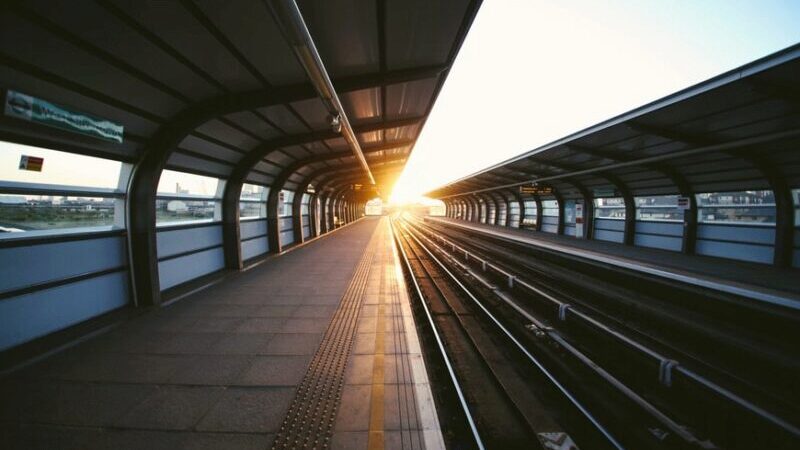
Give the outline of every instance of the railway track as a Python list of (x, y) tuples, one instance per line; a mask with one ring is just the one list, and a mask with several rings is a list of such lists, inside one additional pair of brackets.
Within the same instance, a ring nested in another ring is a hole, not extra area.
[[(587, 409), (544, 363), (530, 351), (528, 339), (518, 340), (515, 336), (526, 329), (504, 327), (505, 317), (493, 315), (494, 306), (483, 301), (441, 262), (421, 239), (403, 224), (395, 224), (395, 236), (417, 299), (428, 327), (429, 340), (436, 344), (425, 347), (437, 349), (437, 354), (427, 358), (434, 360), (432, 366), (442, 366), (447, 374), (442, 381), (452, 385), (457, 401), (450, 400), (449, 409), (456, 407), (463, 411), (463, 420), (467, 425), (455, 423), (449, 426), (471, 431), (471, 442), (457, 439), (450, 447), (506, 448), (578, 448), (569, 446), (568, 442), (579, 441), (584, 448), (633, 449), (618, 441), (611, 431)], [(637, 438), (649, 440), (645, 432)], [(628, 415), (625, 420), (636, 420)]]
[[(632, 337), (619, 332), (626, 325), (598, 308), (585, 307), (563, 291), (535, 285), (536, 271), (516, 273), (512, 264), (502, 264), (478, 252), (500, 251), (473, 237), (468, 241), (469, 251), (463, 242), (457, 243), (443, 227), (432, 228), (420, 223), (402, 220), (395, 223), (400, 248), (408, 248), (411, 260), (417, 257), (418, 262), (410, 264), (409, 272), (425, 281), (420, 284), (420, 295), (434, 304), (442, 300), (430, 300), (438, 289), (439, 297), (451, 297), (454, 283), (475, 294), (471, 304), (484, 312), (484, 317), (472, 310), (459, 319), (459, 309), (466, 303), (450, 300), (450, 321), (460, 321), (463, 330), (471, 320), (485, 325), (489, 321), (507, 332), (505, 347), (516, 347), (519, 354), (528, 354), (550, 378), (550, 384), (559, 386), (562, 395), (571, 398), (571, 406), (546, 398), (539, 407), (553, 411), (557, 417), (567, 406), (582, 413), (584, 425), (571, 424), (588, 449), (603, 445), (620, 448), (752, 448), (756, 441), (774, 448), (791, 448), (796, 442), (796, 430), (792, 424), (690, 370), (662, 353), (664, 349), (652, 337), (634, 333)], [(718, 411), (726, 417), (707, 417), (706, 423), (698, 422), (697, 414), (685, 413), (694, 406), (699, 412)], [(733, 423), (756, 427), (729, 433), (721, 429)], [(693, 405), (693, 398), (706, 403)]]

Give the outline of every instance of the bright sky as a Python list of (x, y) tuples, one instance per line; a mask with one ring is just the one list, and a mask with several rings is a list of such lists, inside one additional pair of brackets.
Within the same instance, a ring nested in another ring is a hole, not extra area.
[(404, 171), (394, 188), (392, 202), (413, 201), (425, 192), (486, 167), (552, 141), (796, 43), (800, 40), (800, 1), (796, 0), (648, 0), (574, 0), (557, 2), (545, 0), (490, 0), (483, 3)]

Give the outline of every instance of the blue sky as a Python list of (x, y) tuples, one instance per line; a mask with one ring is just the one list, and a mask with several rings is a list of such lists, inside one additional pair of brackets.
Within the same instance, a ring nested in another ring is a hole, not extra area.
[(739, 66), (800, 41), (800, 1), (726, 1), (716, 0), (640, 1), (625, 0), (591, 1), (487, 0), (483, 4), (392, 196), (395, 201), (407, 201), (443, 184)]

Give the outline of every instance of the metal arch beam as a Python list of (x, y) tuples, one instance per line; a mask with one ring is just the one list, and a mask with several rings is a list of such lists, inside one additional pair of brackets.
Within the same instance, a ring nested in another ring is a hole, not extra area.
[[(319, 184), (315, 184), (315, 188), (316, 192), (313, 196), (320, 199), (319, 209), (314, 203), (315, 215), (312, 221), (314, 235), (317, 236), (322, 233), (328, 233), (327, 212), (327, 208), (330, 195), (325, 192), (326, 181)], [(298, 185), (298, 191), (305, 192), (310, 184), (322, 175), (331, 174), (331, 169), (326, 167), (315, 171), (303, 179)], [(349, 171), (353, 172), (358, 169), (351, 167), (347, 169), (342, 169), (339, 171)], [(320, 230), (316, 230), (316, 221), (319, 220), (320, 226)], [(375, 173), (380, 173), (377, 169)], [(296, 227), (294, 232), (297, 233)]]
[[(293, 175), (299, 170), (307, 166), (312, 164), (340, 159), (349, 158), (353, 156), (351, 152), (335, 152), (312, 156), (297, 160), (281, 171), (275, 178), (272, 185), (274, 187), (282, 188), (288, 180)], [(371, 154), (393, 149), (404, 147), (413, 144), (414, 140), (405, 140), (373, 146), (364, 149), (364, 154)], [(404, 154), (403, 157), (408, 156)]]
[(469, 203), (470, 201), (471, 207), (471, 221), (474, 222), (480, 223), (480, 206), (477, 200), (477, 196), (468, 196), (464, 198), (466, 198)]
[[(315, 171), (298, 184), (293, 203), (293, 226), (296, 242), (303, 242), (301, 225), (302, 215), (298, 213), (301, 209), (302, 194), (306, 192), (309, 185), (321, 175), (329, 174), (339, 172), (356, 172), (360, 169), (351, 162), (346, 168), (337, 169), (325, 168)], [(280, 252), (282, 248), (277, 224), (279, 220), (276, 215), (273, 216), (275, 224), (269, 218), (271, 212), (277, 214), (277, 203), (279, 192), (283, 187), (283, 183), (280, 186), (274, 185), (270, 188), (270, 192), (267, 203), (268, 213), (268, 228), (270, 239), (270, 249), (275, 252)], [(315, 189), (322, 196), (328, 184), (328, 180), (315, 185)], [(325, 195), (325, 199), (339, 200), (334, 196)], [(377, 166), (375, 173), (382, 173), (381, 166)], [(405, 156), (391, 160), (405, 161)], [(296, 240), (299, 232), (300, 239)], [(331, 175), (333, 178), (337, 175)]]
[[(745, 153), (746, 149), (725, 150), (721, 152), (747, 162), (760, 172), (772, 190), (776, 203), (775, 239), (773, 243), (773, 264), (780, 267), (789, 267), (792, 263), (792, 253), (794, 234), (794, 208), (790, 185), (767, 156), (756, 157)], [(631, 128), (643, 133), (660, 136), (668, 139), (675, 140), (698, 146), (706, 146), (721, 145), (722, 141), (712, 136), (699, 135), (682, 132), (666, 128), (640, 124), (629, 124)], [(693, 194), (690, 198), (693, 213), (695, 231), (697, 210), (696, 200)], [(696, 241), (696, 230), (692, 242)]]
[[(479, 206), (482, 206), (481, 211), (485, 210), (485, 214), (483, 215), (484, 219), (481, 223), (488, 224), (486, 225), (491, 225), (489, 219), (490, 217), (490, 198), (487, 193), (477, 194), (478, 199), (483, 202), (479, 202)], [(494, 201), (491, 201), (492, 205), (494, 205)]]
[(457, 198), (461, 206), (462, 214), (461, 220), (466, 221), (470, 221), (470, 217), (469, 212), (470, 207), (465, 197), (458, 196), (453, 198)]
[[(495, 219), (493, 225), (497, 226), (500, 224), (501, 210), (501, 204), (505, 206), (505, 200), (501, 198), (498, 202), (498, 195), (497, 191), (491, 191), (486, 194), (492, 199), (495, 207)], [(503, 213), (503, 219), (505, 219), (505, 210)]]
[[(650, 156), (635, 160), (602, 165), (586, 169), (582, 169), (573, 173), (554, 175), (531, 181), (543, 182), (570, 177), (607, 172), (622, 168), (643, 166), (647, 164), (686, 157), (690, 157), (709, 153), (727, 151), (752, 147), (782, 141), (800, 136), (800, 129), (794, 128), (787, 131), (782, 131), (751, 137), (733, 140), (718, 144), (691, 148), (670, 153)], [(529, 181), (515, 183), (494, 187), (494, 189), (515, 187), (524, 184)], [(470, 191), (459, 194), (471, 194), (478, 191)], [(440, 198), (453, 196), (451, 195), (439, 195)]]
[[(565, 183), (573, 186), (581, 195), (584, 203), (585, 215), (589, 220), (584, 220), (583, 229), (584, 238), (591, 239), (593, 228), (593, 194), (580, 182), (570, 177), (566, 177)], [(558, 200), (559, 204), (559, 221), (558, 234), (563, 234), (564, 224), (561, 224), (565, 218), (563, 202), (564, 204), (563, 196), (551, 182), (547, 184), (552, 187), (554, 194)], [(537, 230), (541, 229), (539, 223), (540, 221), (538, 212), (541, 208), (540, 201), (537, 205)], [(600, 177), (606, 179), (609, 183), (614, 184), (609, 178), (609, 175), (601, 175)]]
[[(223, 238), (226, 266), (231, 269), (238, 270), (242, 269), (241, 251), (238, 243), (240, 239), (239, 232), (239, 214), (238, 201), (243, 183), (250, 172), (258, 163), (280, 148), (334, 138), (339, 135), (332, 131), (317, 131), (272, 139), (259, 145), (243, 157), (236, 165), (227, 179), (223, 196)], [(355, 129), (359, 132), (375, 131), (412, 125), (419, 122), (420, 116), (402, 119), (369, 124), (356, 125)], [(268, 208), (268, 220), (269, 226), (275, 217), (270, 218)], [(271, 194), (274, 189), (270, 189)]]
[(765, 155), (756, 157), (738, 152), (727, 152), (733, 156), (743, 159), (748, 162), (762, 174), (766, 180), (775, 197), (776, 213), (773, 265), (781, 267), (791, 267), (795, 229), (795, 209), (790, 185), (770, 158)]
[(504, 191), (494, 191), (489, 193), (495, 201), (496, 207), (497, 208), (496, 215), (495, 225), (502, 226), (500, 225), (501, 221), (501, 206), (503, 207), (502, 218), (502, 222), (504, 227), (508, 222), (509, 214), (509, 209), (508, 200), (502, 192)]
[[(524, 219), (525, 211), (525, 207), (524, 202), (521, 195), (518, 190), (510, 189), (504, 190), (509, 193), (509, 194), (518, 205), (518, 212), (519, 216), (517, 228), (522, 228), (522, 222)], [(507, 223), (507, 227), (511, 227), (511, 222), (510, 219)], [(509, 219), (510, 217), (510, 211), (509, 213)]]
[[(494, 208), (494, 219), (490, 225), (496, 226), (499, 221), (499, 205), (494, 195), (493, 196), (493, 191), (486, 192), (485, 199), (491, 202), (491, 203)], [(489, 203), (487, 203), (487, 224), (489, 224), (490, 215), (488, 209)]]
[[(279, 173), (274, 179), (268, 196), (267, 207), (268, 231), (273, 224), (279, 221), (277, 214), (277, 205), (280, 192), (284, 187), (289, 178), (297, 171), (308, 165), (316, 163), (352, 157), (352, 152), (336, 152), (326, 154), (313, 156), (303, 159), (297, 160)], [(375, 146), (365, 152), (370, 154), (401, 147), (409, 145), (409, 140), (404, 140), (396, 145), (390, 144)], [(279, 234), (276, 229), (269, 233), (271, 240), (275, 238), (276, 249), (280, 249), (279, 238)], [(296, 222), (294, 225), (296, 242), (302, 242), (302, 225), (298, 230)], [(306, 186), (298, 186), (304, 190), (308, 187)], [(296, 240), (298, 235), (300, 235), (300, 239)], [(293, 214), (295, 208), (293, 204)], [(296, 207), (299, 211), (300, 206)]]
[[(325, 189), (342, 179), (342, 173), (347, 173), (347, 184), (360, 180), (359, 179), (352, 163), (336, 168), (332, 168), (321, 169), (315, 178), (319, 178), (322, 174), (326, 176), (318, 181), (318, 185), (321, 189)], [(406, 156), (389, 160), (376, 168), (375, 172), (382, 174), (395, 171), (400, 168), (405, 164)], [(350, 176), (353, 172), (356, 175)]]

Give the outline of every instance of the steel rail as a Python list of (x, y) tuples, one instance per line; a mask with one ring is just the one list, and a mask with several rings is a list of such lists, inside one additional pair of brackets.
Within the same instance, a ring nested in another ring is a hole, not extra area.
[(466, 417), (472, 433), (477, 445), (480, 450), (486, 450), (481, 438), (461, 387), (441, 338), (436, 327), (433, 317), (424, 299), (425, 299), (417, 280), (413, 273), (408, 257), (403, 247), (399, 241), (399, 237), (395, 231), (394, 221), (390, 221), (390, 227), (394, 240), (395, 244), (400, 251), (403, 261), (426, 316), (429, 323), (438, 347), (440, 353), (444, 362)]
[[(621, 343), (657, 360), (662, 365), (666, 362), (671, 362), (670, 369), (678, 372), (721, 397), (733, 403), (796, 437), (800, 437), (800, 429), (777, 415), (747, 400), (733, 392), (720, 386), (707, 378), (650, 348), (632, 339), (572, 305), (557, 299), (553, 296), (495, 265), (440, 236), (436, 236), (442, 241), (447, 242), (454, 250), (458, 249), (481, 263), (504, 276), (513, 277), (514, 283), (557, 306), (563, 312), (562, 321), (567, 321), (567, 309), (570, 314), (612, 337)], [(511, 306), (529, 319), (529, 314), (523, 313), (523, 309)]]
[(554, 375), (547, 370), (541, 362), (528, 351), (525, 347), (477, 298), (415, 235), (409, 232), (409, 234), (432, 259), (450, 278), (489, 318), (515, 345), (528, 359), (567, 399), (595, 428), (599, 432), (604, 436), (613, 447), (620, 450), (626, 449), (580, 402), (565, 386), (556, 379)]

